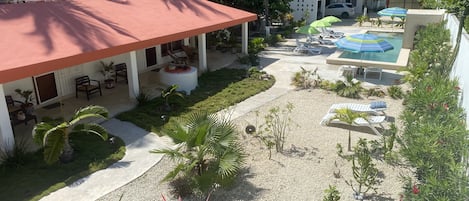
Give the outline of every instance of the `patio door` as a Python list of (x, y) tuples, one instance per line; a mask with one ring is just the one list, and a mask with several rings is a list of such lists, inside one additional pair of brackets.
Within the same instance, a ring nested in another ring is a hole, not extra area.
[(150, 67), (157, 64), (157, 59), (156, 48), (154, 47), (150, 48), (148, 48), (145, 50), (146, 58), (147, 67)]
[(55, 98), (58, 97), (56, 79), (55, 81), (55, 76), (54, 72), (50, 73), (34, 77), (34, 81), (36, 89), (36, 93), (37, 95), (39, 104), (46, 102)]

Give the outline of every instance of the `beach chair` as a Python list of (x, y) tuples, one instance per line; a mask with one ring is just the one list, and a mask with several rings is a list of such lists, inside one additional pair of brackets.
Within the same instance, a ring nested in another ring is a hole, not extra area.
[(335, 113), (337, 109), (347, 108), (355, 112), (361, 112), (368, 113), (374, 115), (384, 114), (385, 116), (385, 112), (384, 112), (387, 108), (386, 102), (382, 101), (375, 101), (368, 104), (348, 103), (342, 103), (334, 104), (330, 107), (329, 112), (330, 113)]
[(344, 33), (342, 32), (336, 32), (332, 30), (330, 30), (326, 28), (324, 28), (321, 34), (321, 36), (329, 38), (333, 38), (336, 39), (344, 37)]
[[(369, 116), (365, 119), (366, 118), (357, 118), (353, 121), (352, 126), (364, 126), (368, 127), (377, 135), (382, 135), (376, 128), (375, 126), (378, 125), (384, 130), (384, 126), (382, 125), (386, 120), (386, 116), (377, 116), (371, 115), (373, 116)], [(336, 117), (336, 113), (327, 113), (322, 119), (319, 125), (326, 126), (331, 123), (343, 124), (347, 124), (348, 126), (348, 123), (338, 120), (340, 119), (334, 118)]]
[(298, 53), (309, 53), (314, 55), (321, 54), (322, 54), (322, 49), (319, 47), (311, 47), (305, 44), (300, 42), (299, 39), (296, 39), (296, 42), (297, 46), (293, 51), (293, 52)]
[(343, 65), (339, 67), (339, 76), (341, 76), (345, 77), (350, 76), (355, 77), (357, 73), (358, 68), (357, 66), (349, 65)]

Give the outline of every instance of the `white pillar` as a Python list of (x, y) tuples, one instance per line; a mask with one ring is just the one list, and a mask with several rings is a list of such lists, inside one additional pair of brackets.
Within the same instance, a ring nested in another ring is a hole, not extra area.
[(10, 119), (8, 109), (5, 98), (5, 92), (4, 94), (3, 84), (0, 84), (0, 149), (3, 150), (9, 150), (7, 151), (13, 150), (14, 144), (15, 142), (12, 127), (10, 121)]
[(139, 95), (140, 91), (139, 90), (139, 84), (138, 71), (137, 62), (136, 51), (132, 51), (129, 53), (130, 57), (130, 65), (128, 69), (128, 75), (127, 73), (128, 78), (129, 96), (129, 97), (134, 98), (135, 98)]
[(242, 53), (244, 54), (248, 54), (248, 22), (246, 22), (242, 24)]
[(189, 43), (189, 38), (184, 38), (183, 41), (183, 45), (188, 46), (189, 46), (190, 42)]
[(325, 6), (326, 2), (327, 1), (323, 0), (321, 2), (321, 18), (324, 18), (325, 14), (325, 8), (326, 4)]
[(204, 33), (199, 35), (198, 36), (198, 46), (199, 62), (199, 66), (198, 70), (202, 73), (207, 71), (207, 64), (206, 47), (206, 34)]
[(190, 36), (189, 43), (190, 47), (195, 48), (196, 46), (196, 40), (194, 36), (192, 36), (191, 38)]

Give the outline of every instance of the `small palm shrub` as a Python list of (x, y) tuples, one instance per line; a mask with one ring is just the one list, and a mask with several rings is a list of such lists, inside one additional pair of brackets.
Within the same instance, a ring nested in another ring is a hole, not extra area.
[(180, 177), (187, 179), (189, 184), (193, 190), (197, 190), (205, 194), (215, 184), (219, 184), (225, 186), (233, 180), (244, 162), (245, 155), (241, 145), (238, 143), (237, 130), (233, 123), (225, 119), (218, 119), (216, 115), (199, 112), (191, 115), (185, 120), (178, 121), (174, 128), (166, 129), (163, 133), (172, 138), (175, 143), (179, 143), (182, 145), (174, 149), (161, 149), (153, 150), (150, 152), (163, 154), (178, 162), (175, 168), (164, 177), (163, 181), (172, 181)]
[(324, 198), (323, 196), (323, 201), (339, 201), (341, 197), (340, 198), (340, 193), (334, 185), (333, 186), (329, 185), (329, 188), (324, 191), (325, 193)]
[(395, 86), (391, 86), (387, 88), (387, 91), (390, 97), (394, 99), (402, 99), (404, 95), (404, 93), (401, 87), (399, 86), (397, 86), (393, 85)]
[(138, 106), (142, 106), (147, 104), (148, 102), (149, 104), (150, 99), (147, 93), (141, 92), (140, 92), (136, 98), (137, 102), (138, 102)]
[(264, 50), (265, 46), (264, 42), (265, 42), (264, 38), (258, 37), (257, 38), (253, 38), (253, 39), (249, 41), (248, 47), (249, 53), (253, 53), (256, 54), (263, 50)]
[(360, 81), (354, 80), (352, 76), (347, 76), (347, 78), (345, 82), (340, 80), (336, 82), (336, 88), (335, 90), (339, 96), (345, 97), (358, 99), (362, 97), (360, 97), (360, 93), (363, 89), (363, 88)]
[(384, 91), (382, 89), (378, 88), (369, 88), (371, 89), (366, 89), (364, 90), (366, 97), (374, 96), (377, 97), (384, 97), (386, 95)]
[(321, 80), (320, 84), (319, 85), (320, 88), (328, 91), (335, 91), (337, 87), (336, 83), (334, 82), (332, 82), (328, 80)]
[(291, 80), (293, 85), (300, 89), (304, 89), (315, 88), (319, 86), (321, 82), (321, 79), (317, 73), (317, 67), (314, 71), (303, 69), (305, 68), (301, 67), (301, 71), (295, 73)]
[(90, 118), (104, 119), (108, 119), (108, 112), (105, 107), (91, 105), (77, 110), (71, 120), (62, 122), (53, 121), (51, 122), (41, 122), (35, 125), (33, 129), (33, 137), (35, 142), (44, 147), (44, 159), (46, 163), (50, 165), (56, 162), (60, 159), (61, 162), (66, 163), (71, 162), (73, 159), (74, 150), (70, 141), (70, 136), (73, 134), (93, 134), (98, 136), (103, 140), (107, 140), (108, 136), (107, 130), (99, 124), (95, 123), (82, 123), (82, 120)]
[(356, 21), (358, 22), (360, 27), (361, 27), (363, 23), (369, 21), (369, 20), (368, 16), (363, 15), (359, 15), (361, 16), (356, 17), (355, 21)]

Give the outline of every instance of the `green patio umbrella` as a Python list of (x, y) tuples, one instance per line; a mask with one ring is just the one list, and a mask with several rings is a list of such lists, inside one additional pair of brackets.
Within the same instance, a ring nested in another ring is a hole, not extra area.
[(333, 26), (328, 22), (320, 20), (316, 20), (312, 22), (309, 26), (316, 28), (321, 28)]
[(327, 16), (319, 20), (322, 21), (327, 22), (331, 24), (334, 23), (339, 22), (343, 21), (342, 20), (334, 16)]
[(300, 27), (294, 32), (296, 33), (307, 34), (311, 35), (313, 34), (317, 34), (321, 32), (319, 31), (315, 28), (310, 26), (311, 25), (306, 25), (301, 27)]

